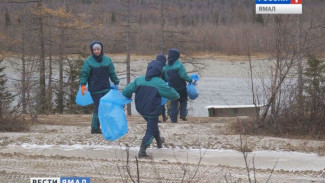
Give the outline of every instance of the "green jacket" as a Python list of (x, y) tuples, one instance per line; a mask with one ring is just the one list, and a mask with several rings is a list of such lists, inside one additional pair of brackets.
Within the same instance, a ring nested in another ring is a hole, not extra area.
[(168, 85), (176, 89), (176, 90), (184, 88), (187, 86), (185, 81), (189, 82), (193, 81), (192, 80), (188, 75), (184, 66), (179, 60), (177, 60), (171, 65), (168, 64), (168, 61), (167, 63), (163, 70), (164, 76), (164, 81), (165, 79), (168, 83)]
[(132, 93), (136, 93), (135, 96), (135, 103), (137, 111), (142, 115), (146, 117), (153, 117), (161, 115), (161, 97), (164, 97), (171, 100), (175, 100), (179, 98), (179, 94), (172, 88), (165, 84), (167, 83), (159, 77), (153, 77), (148, 82), (145, 78), (145, 76), (141, 76), (141, 77), (136, 78), (133, 82), (126, 86), (122, 92), (125, 97), (130, 98), (132, 97)]
[(117, 85), (119, 84), (119, 80), (116, 75), (115, 68), (110, 58), (106, 56), (103, 56), (103, 58), (102, 62), (98, 62), (92, 57), (94, 56), (89, 56), (84, 62), (81, 72), (80, 81), (80, 85), (86, 85), (88, 82), (88, 91), (92, 93), (101, 93), (108, 92), (110, 89), (110, 78), (114, 84)]

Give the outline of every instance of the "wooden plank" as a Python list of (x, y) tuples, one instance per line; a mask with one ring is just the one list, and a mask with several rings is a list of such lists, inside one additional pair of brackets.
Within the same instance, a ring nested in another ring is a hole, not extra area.
[(227, 117), (246, 116), (255, 117), (257, 112), (259, 113), (260, 109), (261, 106), (255, 107), (255, 105), (216, 105), (212, 106), (206, 106), (206, 108), (208, 108), (209, 117)]

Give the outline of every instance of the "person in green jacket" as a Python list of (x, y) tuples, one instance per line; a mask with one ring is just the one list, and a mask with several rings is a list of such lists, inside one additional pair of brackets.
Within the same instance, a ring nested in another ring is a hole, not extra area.
[(170, 118), (172, 123), (176, 123), (177, 122), (178, 110), (178, 103), (180, 103), (180, 118), (185, 121), (188, 119), (186, 119), (187, 113), (187, 96), (188, 98), (187, 91), (187, 83), (185, 82), (192, 82), (192, 80), (188, 75), (184, 66), (179, 59), (180, 57), (180, 52), (177, 48), (173, 48), (168, 51), (168, 61), (163, 71), (164, 73), (164, 78), (168, 83), (169, 86), (173, 88), (179, 93), (180, 97), (179, 99), (175, 100), (171, 100), (170, 107)]
[(147, 128), (144, 136), (141, 143), (140, 150), (138, 154), (138, 158), (147, 157), (146, 149), (149, 147), (154, 137), (156, 141), (158, 148), (161, 148), (164, 142), (164, 138), (160, 136), (158, 125), (158, 118), (161, 113), (161, 96), (171, 100), (175, 100), (179, 98), (179, 94), (172, 88), (166, 85), (166, 82), (162, 79), (161, 79), (163, 67), (164, 66), (160, 61), (154, 60), (148, 64), (146, 75), (137, 78), (131, 83), (127, 85), (124, 89), (122, 93), (125, 97), (130, 98), (132, 97), (132, 93), (135, 93), (135, 101), (136, 109), (143, 117), (147, 123)]
[[(86, 85), (88, 82), (88, 89), (94, 102), (95, 109), (93, 115), (91, 127), (91, 134), (101, 134), (100, 125), (98, 115), (98, 110), (100, 98), (104, 96), (107, 92), (108, 93), (111, 87), (117, 89), (118, 89), (119, 80), (116, 75), (115, 68), (112, 61), (109, 57), (104, 55), (103, 51), (103, 47), (102, 43), (98, 41), (93, 41), (89, 46), (92, 55), (87, 58), (84, 62), (82, 67), (80, 79), (81, 91), (82, 95), (84, 95), (84, 91), (86, 91)], [(110, 79), (111, 79), (115, 86), (110, 86)]]

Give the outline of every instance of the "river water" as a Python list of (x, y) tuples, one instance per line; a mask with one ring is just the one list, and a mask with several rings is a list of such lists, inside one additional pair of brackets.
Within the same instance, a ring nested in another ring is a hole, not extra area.
[[(188, 106), (189, 116), (205, 117), (208, 116), (208, 110), (205, 106), (214, 105), (253, 105), (252, 93), (249, 75), (249, 63), (244, 61), (231, 61), (202, 59), (204, 60), (199, 61), (206, 65), (204, 69), (200, 70), (200, 79), (198, 82), (197, 88), (199, 95), (198, 99), (188, 101)], [(269, 86), (269, 79), (268, 67), (269, 62), (264, 60), (254, 60), (252, 63), (255, 72), (259, 75), (257, 78), (264, 78), (260, 83), (258, 79), (254, 79), (254, 86), (260, 99), (259, 105), (265, 104), (265, 94), (262, 92), (266, 90), (262, 88), (262, 82)], [(15, 74), (20, 70), (17, 70), (20, 61), (16, 59), (6, 59), (4, 65), (6, 66), (5, 73), (9, 79), (7, 84), (9, 88), (14, 94), (17, 93), (16, 85), (21, 75)], [(142, 59), (131, 62), (132, 68), (137, 68), (134, 72), (135, 76), (145, 75), (145, 71), (148, 61)], [(115, 66), (117, 71), (121, 71), (125, 69), (125, 64), (117, 63)], [(120, 90), (122, 90), (126, 83), (126, 79), (120, 76), (121, 80), (120, 85)], [(132, 104), (132, 114), (137, 115), (133, 100)], [(53, 78), (58, 78), (58, 72), (54, 69)], [(191, 69), (191, 65), (184, 64), (189, 72)], [(113, 60), (118, 60), (124, 58), (113, 58)], [(132, 76), (131, 81), (135, 78)], [(17, 103), (17, 101), (13, 104)]]
[[(197, 88), (199, 95), (198, 99), (192, 100), (188, 99), (188, 108), (189, 114), (187, 114), (191, 116), (204, 117), (208, 117), (208, 110), (205, 106), (214, 105), (253, 105), (252, 94), (250, 87), (248, 78), (223, 78), (209, 77), (205, 77), (200, 79), (198, 83)], [(135, 112), (134, 102), (132, 102), (132, 113), (137, 114), (136, 110)]]

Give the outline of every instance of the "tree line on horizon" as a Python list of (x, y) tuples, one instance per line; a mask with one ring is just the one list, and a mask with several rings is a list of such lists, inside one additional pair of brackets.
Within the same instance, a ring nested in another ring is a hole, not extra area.
[[(270, 35), (272, 26), (275, 22), (275, 15), (267, 15), (255, 14), (255, 0), (158, 0), (129, 0), (130, 10), (131, 35), (129, 39), (132, 54), (153, 54), (161, 51), (161, 31), (163, 23), (164, 38), (163, 42), (168, 48), (177, 47), (188, 53), (217, 53), (241, 55), (246, 54), (246, 48), (244, 35), (248, 32), (255, 35), (252, 41), (252, 53), (268, 53), (268, 49), (275, 42)], [(38, 22), (35, 18), (35, 12), (40, 1), (44, 10), (41, 15), (44, 23), (44, 37), (46, 46), (57, 41), (59, 36), (57, 32), (59, 28), (55, 23), (60, 18), (62, 22), (69, 21), (77, 21), (80, 25), (68, 26), (64, 30), (72, 31), (75, 38), (63, 37), (66, 46), (65, 51), (71, 53), (88, 53), (88, 44), (93, 40), (99, 40), (103, 42), (107, 53), (125, 53), (125, 25), (127, 17), (127, 2), (122, 0), (59, 0), (55, 1), (51, 0), (20, 0), (16, 1), (4, 0), (8, 3), (2, 2), (0, 8), (0, 19), (1, 39), (0, 49), (2, 54), (8, 51), (15, 53), (20, 53), (21, 38), (17, 34), (22, 31), (22, 24), (28, 21), (25, 33), (28, 38), (25, 42), (37, 43), (38, 32), (36, 31)], [(325, 17), (321, 16), (325, 9), (325, 2), (317, 0), (303, 2), (303, 15), (289, 15), (293, 18), (287, 21), (296, 21), (296, 17), (301, 17), (302, 24), (306, 26), (311, 23), (316, 25), (321, 24), (325, 21)], [(52, 11), (60, 11), (69, 15), (64, 19)], [(27, 47), (26, 52), (32, 54), (35, 50), (32, 45)], [(60, 48), (52, 47), (52, 54), (58, 54)], [(323, 42), (320, 46), (320, 50), (325, 50)], [(293, 28), (292, 33), (294, 34), (296, 28)], [(51, 30), (52, 34), (46, 33)], [(321, 34), (325, 34), (322, 29)]]

